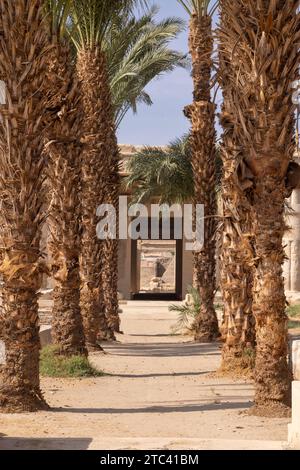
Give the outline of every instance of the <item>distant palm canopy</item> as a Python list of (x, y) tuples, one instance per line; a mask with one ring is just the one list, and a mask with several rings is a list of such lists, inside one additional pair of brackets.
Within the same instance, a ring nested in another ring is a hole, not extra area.
[[(146, 146), (134, 152), (126, 165), (126, 176), (123, 184), (125, 189), (131, 192), (133, 202), (146, 203), (150, 201), (154, 198), (158, 198), (160, 203), (175, 204), (177, 203), (182, 204), (191, 200), (194, 195), (194, 181), (191, 154), (190, 138), (188, 134), (180, 138), (175, 139), (166, 147), (158, 147)], [(216, 163), (217, 170), (216, 187), (216, 191), (219, 191), (222, 173), (222, 162), (217, 148)]]

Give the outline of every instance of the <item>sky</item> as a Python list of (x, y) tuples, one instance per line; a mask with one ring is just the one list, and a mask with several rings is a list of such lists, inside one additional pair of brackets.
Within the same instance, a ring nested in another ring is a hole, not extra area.
[[(120, 144), (145, 145), (166, 145), (175, 138), (180, 137), (188, 131), (190, 127), (190, 122), (183, 116), (183, 108), (192, 102), (192, 97), (193, 85), (190, 71), (178, 68), (171, 73), (166, 74), (150, 83), (146, 90), (151, 96), (153, 103), (151, 107), (144, 105), (140, 105), (138, 109), (138, 113), (134, 115), (131, 110), (126, 115), (118, 131), (118, 139)], [(175, 0), (156, 0), (153, 2), (161, 8), (157, 17), (160, 19), (172, 16), (184, 18), (188, 23), (189, 17), (183, 7)], [(175, 40), (171, 44), (172, 48), (184, 53), (188, 53), (188, 28)]]

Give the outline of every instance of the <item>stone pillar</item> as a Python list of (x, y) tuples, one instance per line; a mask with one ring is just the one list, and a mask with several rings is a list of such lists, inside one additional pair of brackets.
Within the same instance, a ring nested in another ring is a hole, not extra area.
[(293, 374), (293, 376), (294, 380), (299, 381), (300, 381), (300, 340), (296, 340), (292, 337), (291, 344), (291, 351), (290, 355)]
[[(284, 243), (287, 259), (284, 265), (284, 273), (286, 293), (289, 300), (300, 300), (300, 189), (293, 191), (291, 198), (288, 201), (289, 208), (287, 210), (287, 214), (286, 219), (289, 229), (286, 233), (284, 239)], [(296, 158), (295, 161), (300, 165), (300, 158)]]
[(294, 381), (292, 389), (292, 422), (289, 426), (289, 446), (293, 449), (300, 449), (300, 381)]

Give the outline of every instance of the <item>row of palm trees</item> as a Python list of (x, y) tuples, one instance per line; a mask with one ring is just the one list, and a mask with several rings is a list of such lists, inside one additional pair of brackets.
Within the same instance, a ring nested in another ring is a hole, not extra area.
[[(285, 255), (282, 241), (286, 226), (284, 218), (284, 200), (290, 193), (287, 175), (295, 152), (295, 106), (292, 102), (291, 89), (293, 81), (297, 79), (299, 71), (299, 50), (298, 46), (300, 19), (298, 10), (299, 2), (295, 0), (283, 1), (236, 1), (220, 0), (221, 22), (219, 35), (221, 63), (220, 74), (226, 77), (222, 84), (224, 94), (223, 121), (227, 141), (223, 142), (223, 156), (227, 187), (225, 191), (226, 215), (230, 222), (227, 227), (235, 238), (235, 230), (239, 233), (240, 244), (245, 254), (239, 258), (250, 287), (244, 286), (245, 291), (251, 288), (252, 313), (256, 323), (256, 363), (255, 367), (256, 401), (257, 407), (281, 408), (290, 404), (291, 373), (287, 361), (288, 345), (286, 305), (282, 268)], [(241, 305), (245, 302), (242, 294), (240, 300)], [(239, 321), (236, 311), (234, 321)], [(238, 275), (233, 281), (239, 281)]]
[[(224, 130), (220, 151), (223, 165), (220, 267), (220, 283), (224, 305), (222, 332), (224, 342), (221, 371), (233, 374), (252, 364), (247, 358), (255, 356), (256, 407), (260, 413), (283, 411), (290, 402), (291, 374), (287, 363), (288, 343), (286, 307), (282, 270), (284, 255), (282, 240), (285, 229), (284, 214), (284, 200), (292, 194), (289, 175), (295, 150), (295, 107), (292, 102), (292, 83), (298, 77), (299, 58), (297, 44), (299, 37), (299, 1), (237, 1), (221, 0), (219, 4), (220, 12), (220, 24), (217, 31), (218, 55), (218, 79), (223, 95), (221, 122)], [(190, 51), (192, 58), (194, 86), (194, 103), (185, 109), (186, 116), (191, 119), (190, 157), (186, 145), (171, 144), (167, 151), (147, 148), (136, 156), (129, 166), (128, 184), (135, 184), (136, 198), (143, 199), (154, 195), (164, 187), (162, 199), (180, 202), (186, 198), (205, 205), (205, 243), (201, 252), (194, 254), (194, 286), (200, 294), (201, 304), (195, 326), (197, 340), (214, 340), (218, 333), (213, 303), (215, 286), (216, 180), (216, 159), (215, 106), (211, 99), (213, 84), (213, 54), (212, 15), (215, 10), (214, 2), (198, 0), (179, 0), (190, 16)], [(184, 186), (192, 166), (194, 187), (191, 193)], [(175, 195), (173, 187), (178, 188), (178, 182), (182, 184), (181, 197)], [(183, 157), (179, 164), (178, 153)]]
[[(113, 338), (119, 327), (117, 292), (117, 241), (99, 242), (96, 237), (96, 208), (102, 201), (116, 204), (120, 189), (119, 172), (119, 153), (116, 137), (116, 127), (130, 106), (134, 109), (140, 100), (151, 103), (143, 88), (156, 75), (185, 61), (177, 54), (166, 50), (166, 44), (183, 27), (179, 21), (170, 20), (160, 25), (155, 36), (151, 12), (138, 23), (132, 15), (138, 0), (15, 0), (2, 0), (0, 9), (0, 78), (6, 85), (6, 103), (1, 106), (1, 269), (3, 280), (2, 336), (6, 347), (6, 359), (0, 391), (0, 405), (8, 411), (37, 409), (45, 407), (39, 384), (38, 292), (43, 274), (47, 271), (40, 248), (41, 229), (49, 206), (52, 273), (55, 280), (53, 336), (64, 354), (87, 354), (88, 350), (98, 349), (100, 337)], [(224, 129), (221, 150), (224, 172), (222, 186), (223, 213), (222, 226), (221, 283), (224, 301), (223, 350), (223, 367), (235, 365), (250, 347), (256, 350), (255, 382), (257, 408), (281, 410), (290, 402), (290, 374), (287, 362), (287, 321), (282, 273), (284, 220), (284, 202), (291, 189), (287, 177), (295, 148), (294, 108), (290, 88), (298, 73), (298, 51), (299, 27), (298, 0), (235, 0), (220, 0), (219, 53), (219, 80), (223, 93), (222, 124)], [(175, 0), (182, 4), (190, 16), (190, 46), (194, 86), (194, 102), (184, 110), (192, 125), (190, 142), (194, 201), (205, 205), (205, 243), (202, 251), (194, 254), (194, 282), (202, 301), (196, 325), (197, 340), (215, 340), (219, 333), (213, 302), (215, 289), (216, 175), (217, 152), (215, 127), (216, 109), (211, 97), (214, 46), (212, 20), (216, 5), (208, 0)], [(157, 60), (157, 74), (148, 56), (165, 55), (164, 61)], [(144, 39), (139, 31), (145, 27)]]
[[(218, 29), (219, 58), (218, 77), (223, 94), (221, 120), (224, 131), (221, 148), (223, 167), (222, 195), (223, 207), (222, 221), (221, 282), (224, 304), (223, 334), (224, 340), (222, 370), (233, 372), (245, 362), (245, 356), (255, 352), (255, 413), (282, 413), (291, 402), (291, 374), (287, 360), (288, 348), (288, 331), (282, 267), (284, 260), (283, 235), (286, 228), (284, 218), (284, 202), (291, 192), (288, 176), (295, 149), (295, 106), (292, 102), (292, 83), (298, 78), (299, 60), (298, 44), (300, 19), (298, 10), (299, 2), (295, 0), (288, 1), (220, 0), (220, 25)], [(194, 254), (194, 286), (200, 294), (201, 305), (197, 319), (195, 340), (214, 340), (219, 334), (213, 303), (215, 288), (215, 241), (217, 206), (216, 201), (216, 160), (215, 106), (211, 100), (213, 53), (212, 17), (216, 4), (207, 0), (179, 0), (190, 16), (190, 51), (193, 66), (194, 102), (184, 110), (192, 125), (190, 141), (194, 184), (194, 202), (205, 205), (205, 241), (202, 250)]]
[(104, 201), (115, 203), (119, 190), (119, 152), (116, 139), (116, 129), (129, 109), (136, 111), (139, 102), (151, 103), (151, 98), (143, 89), (153, 78), (178, 66), (187, 66), (185, 57), (169, 48), (169, 43), (183, 28), (182, 22), (174, 17), (158, 23), (155, 19), (157, 9), (151, 8), (137, 18), (131, 14), (138, 1), (92, 0), (88, 1), (72, 0), (4, 0), (0, 7), (0, 77), (4, 87), (5, 102), (1, 106), (1, 212), (1, 272), (3, 280), (1, 322), (1, 338), (5, 342), (6, 361), (1, 370), (0, 404), (4, 411), (34, 410), (46, 407), (39, 385), (39, 348), (38, 299), (43, 275), (49, 273), (40, 244), (44, 221), (48, 218), (51, 261), (50, 272), (54, 279), (53, 338), (63, 355), (86, 354), (91, 350), (99, 349), (99, 338), (112, 338), (119, 327), (117, 292), (117, 243), (100, 243), (96, 236), (96, 207)]

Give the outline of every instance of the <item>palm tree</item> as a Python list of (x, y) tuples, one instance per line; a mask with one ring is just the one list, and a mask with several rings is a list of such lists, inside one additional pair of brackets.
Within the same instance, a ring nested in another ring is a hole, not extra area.
[(148, 203), (154, 198), (159, 198), (160, 204), (172, 204), (177, 203), (182, 204), (192, 199), (194, 194), (193, 175), (189, 137), (185, 135), (183, 138), (174, 140), (167, 148), (155, 147), (145, 147), (132, 156), (129, 161), (126, 168), (128, 175), (123, 182), (126, 189), (131, 191), (132, 195), (132, 202), (137, 203)]
[(232, 2), (228, 0), (221, 0), (222, 15), (226, 20), (220, 32), (223, 54), (226, 65), (230, 65), (230, 72), (226, 86), (226, 94), (231, 100), (232, 121), (234, 125), (234, 132), (243, 152), (242, 162), (248, 173), (248, 189), (245, 193), (251, 214), (254, 243), (254, 254), (251, 261), (254, 266), (253, 311), (256, 321), (257, 350), (256, 354), (255, 377), (256, 392), (255, 396), (256, 408), (260, 413), (270, 414), (281, 413), (290, 402), (290, 391), (291, 375), (287, 362), (288, 343), (287, 338), (287, 317), (285, 311), (285, 299), (282, 266), (284, 259), (282, 240), (285, 229), (284, 214), (284, 202), (288, 193), (286, 185), (289, 168), (295, 149), (295, 106), (292, 102), (291, 86), (293, 81), (297, 79), (299, 63), (299, 49), (298, 45), (300, 17), (297, 11), (299, 4), (298, 0), (257, 2), (253, 0)]
[[(233, 99), (227, 87), (232, 71), (230, 65), (223, 51), (223, 39), (220, 35), (219, 66), (219, 81), (223, 92), (222, 123), (224, 131), (222, 138), (221, 153), (224, 169), (222, 181), (222, 208), (223, 216), (220, 261), (220, 283), (222, 292), (224, 309), (221, 330), (223, 342), (221, 372), (232, 375), (243, 372), (248, 375), (245, 359), (249, 353), (255, 354), (255, 322), (252, 312), (252, 302), (253, 270), (251, 265), (252, 251), (251, 223), (248, 203), (245, 194), (252, 186), (251, 177), (243, 161), (244, 157), (242, 147), (238, 136), (235, 131), (235, 119)], [(226, 29), (228, 25), (228, 19), (221, 9), (221, 29)]]
[(70, 10), (70, 0), (46, 0), (46, 18), (50, 21), (52, 41), (54, 45), (48, 64), (48, 78), (47, 84), (52, 83), (45, 91), (47, 95), (49, 124), (47, 128), (46, 139), (46, 152), (49, 160), (47, 170), (47, 184), (50, 196), (48, 225), (50, 234), (49, 245), (49, 251), (51, 255), (52, 274), (55, 283), (53, 295), (52, 338), (54, 343), (59, 346), (61, 354), (68, 355), (86, 354), (85, 341), (80, 306), (80, 287), (79, 264), (80, 242), (80, 199), (79, 195), (80, 179), (80, 160), (81, 148), (80, 137), (82, 121), (82, 116), (79, 85), (71, 55), (69, 39), (66, 35), (66, 23)]
[(43, 120), (45, 101), (41, 91), (44, 79), (49, 35), (47, 31), (43, 13), (43, 2), (39, 0), (26, 1), (22, 0), (3, 0), (0, 5), (0, 28), (1, 32), (0, 51), (0, 75), (5, 87), (5, 102), (0, 105), (0, 163), (1, 227), (0, 231), (2, 255), (1, 272), (3, 279), (1, 320), (2, 338), (5, 344), (6, 362), (2, 369), (2, 382), (0, 388), (0, 404), (2, 411), (11, 412), (33, 411), (47, 407), (40, 390), (39, 375), (39, 352), (40, 346), (38, 316), (38, 295), (45, 267), (40, 249), (41, 228), (44, 216), (43, 209), (43, 181), (44, 159), (42, 155), (43, 137)]
[[(147, 104), (152, 104), (151, 98), (144, 90), (147, 84), (154, 78), (164, 72), (171, 71), (178, 65), (185, 66), (186, 62), (183, 56), (167, 47), (169, 42), (176, 37), (183, 27), (183, 22), (175, 18), (170, 18), (158, 23), (154, 20), (158, 9), (154, 6), (149, 12), (137, 19), (130, 15), (115, 15), (112, 23), (105, 36), (105, 42), (103, 46), (107, 59), (115, 117), (116, 127), (120, 124), (129, 109), (136, 111), (138, 102), (143, 102)], [(104, 264), (102, 269), (104, 293), (104, 303), (107, 317), (113, 330), (119, 332), (118, 297), (118, 240), (107, 240), (104, 245)], [(111, 169), (109, 189), (106, 200), (118, 208), (118, 197), (120, 192), (118, 163)]]
[(103, 46), (106, 52), (115, 117), (116, 128), (120, 125), (127, 112), (131, 109), (136, 113), (139, 104), (152, 105), (152, 99), (145, 90), (146, 86), (154, 79), (165, 73), (173, 71), (175, 67), (189, 67), (189, 62), (186, 56), (170, 48), (170, 42), (178, 36), (186, 25), (181, 19), (170, 17), (158, 22), (156, 18), (158, 8), (154, 6), (150, 10), (138, 17), (124, 14), (115, 16), (105, 36), (105, 42)]
[(117, 241), (108, 241), (106, 245), (98, 240), (96, 234), (96, 228), (98, 221), (96, 214), (97, 207), (103, 203), (112, 203), (117, 207), (117, 198), (119, 191), (119, 180), (118, 175), (119, 153), (115, 131), (114, 112), (110, 86), (107, 59), (104, 46), (106, 33), (115, 15), (121, 12), (125, 14), (138, 3), (133, 0), (71, 0), (73, 25), (71, 37), (76, 50), (77, 58), (77, 71), (81, 85), (83, 110), (84, 114), (82, 143), (84, 144), (82, 155), (81, 190), (82, 214), (81, 267), (81, 308), (86, 340), (88, 349), (94, 350), (99, 348), (97, 339), (100, 328), (99, 319), (103, 305), (101, 301), (101, 278), (103, 283), (104, 300), (111, 339), (115, 336), (112, 332), (119, 330), (119, 322), (117, 292), (117, 273), (103, 270), (103, 266), (107, 266), (111, 257), (110, 253), (113, 249), (116, 257), (117, 249)]
[(217, 226), (216, 216), (217, 212), (216, 191), (216, 169), (215, 165), (216, 155), (215, 107), (211, 99), (211, 89), (213, 62), (212, 57), (214, 45), (212, 31), (212, 17), (215, 7), (210, 8), (211, 2), (207, 0), (176, 0), (183, 6), (190, 16), (190, 29), (189, 44), (193, 67), (194, 95), (194, 101), (192, 105), (186, 107), (185, 114), (191, 120), (192, 126), (191, 134), (192, 162), (194, 177), (194, 204), (204, 204), (205, 215), (204, 230), (204, 244), (201, 250), (194, 252), (194, 287), (198, 289), (202, 301), (196, 326), (195, 340), (202, 341), (214, 341), (219, 335), (218, 321), (214, 307), (214, 298), (216, 287), (216, 241), (215, 237)]
[[(53, 318), (53, 341), (60, 346), (61, 353), (70, 355), (85, 352), (83, 345), (83, 332), (79, 301), (80, 205), (79, 195), (80, 185), (81, 146), (80, 142), (82, 118), (79, 83), (74, 69), (75, 57), (71, 54), (68, 31), (72, 26), (69, 21), (70, 7), (70, 0), (47, 0), (47, 16), (52, 22), (52, 35), (56, 45), (49, 66), (49, 73), (56, 86), (46, 90), (48, 97), (50, 115), (55, 118), (48, 130), (48, 142), (46, 147), (49, 158), (48, 177), (49, 192), (51, 197), (49, 224), (50, 228), (50, 237), (49, 250), (52, 256), (52, 274), (55, 280)], [(168, 48), (168, 42), (179, 33), (182, 27), (182, 21), (171, 18), (159, 23), (155, 21), (156, 9), (151, 9), (148, 13), (143, 15), (138, 19), (123, 15), (115, 16), (105, 35), (104, 46), (108, 62), (110, 83), (115, 117), (115, 121), (119, 124), (131, 106), (136, 111), (138, 102), (143, 101), (151, 105), (151, 98), (143, 91), (147, 83), (164, 71), (172, 70), (177, 65), (186, 66), (185, 57)], [(101, 336), (106, 337), (108, 328), (104, 311), (104, 300), (103, 295), (99, 302)], [(107, 271), (113, 273), (116, 288), (118, 270), (111, 263)], [(117, 252), (113, 251), (113, 260), (117, 264)], [(117, 296), (113, 295), (111, 300), (117, 305)]]
[[(158, 199), (160, 204), (183, 204), (192, 200), (194, 196), (193, 169), (191, 160), (192, 158), (189, 135), (184, 135), (182, 138), (178, 138), (171, 142), (166, 148), (158, 147), (145, 147), (133, 155), (130, 159), (126, 168), (128, 175), (124, 180), (124, 186), (126, 190), (130, 190), (132, 194), (132, 202), (137, 203), (149, 203), (153, 198)], [(220, 188), (222, 172), (223, 172), (219, 149), (217, 147), (216, 168), (216, 191), (218, 192)]]

